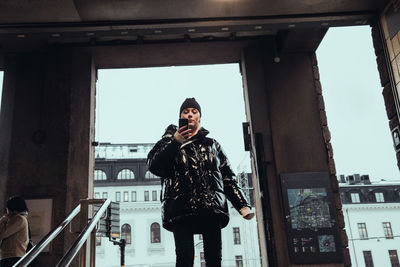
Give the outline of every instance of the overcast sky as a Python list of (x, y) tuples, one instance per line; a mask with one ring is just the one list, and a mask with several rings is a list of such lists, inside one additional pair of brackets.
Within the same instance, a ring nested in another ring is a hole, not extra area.
[(338, 174), (350, 174), (354, 173), (369, 174), (371, 179), (376, 180), (387, 179), (399, 179), (400, 177), (385, 109), (374, 50), (372, 43), (370, 26), (361, 27), (350, 27), (332, 28), (328, 32), (317, 51), (318, 62), (329, 127), (331, 132), (335, 163)]
[(246, 122), (245, 115), (242, 82), (238, 64), (228, 64), (224, 65), (213, 65), (135, 69), (99, 70), (99, 77), (97, 86), (99, 98), (97, 114), (97, 137), (100, 142), (123, 143), (155, 143), (160, 139), (168, 124), (178, 124), (180, 106), (186, 97), (195, 97), (201, 106), (202, 114), (201, 122), (202, 126), (210, 131), (209, 136), (219, 141), (228, 155), (234, 171), (238, 170), (239, 163), (248, 167), (244, 169), (249, 172), (249, 153), (244, 151), (242, 132), (242, 122)]
[[(195, 97), (202, 107), (202, 125), (210, 131), (210, 136), (218, 140), (228, 155), (234, 171), (249, 170), (249, 156), (243, 147), (242, 124), (245, 120), (242, 80), (238, 64), (132, 69), (100, 70), (97, 88), (97, 104), (96, 139), (101, 142), (122, 143), (155, 143), (161, 136), (168, 124), (172, 123), (177, 124), (180, 104), (187, 97)], [(331, 131), (337, 173), (347, 175), (355, 173), (368, 174), (372, 180), (400, 178), (387, 120), (369, 27), (336, 27), (329, 30), (317, 51), (321, 80), (328, 118), (328, 125)]]

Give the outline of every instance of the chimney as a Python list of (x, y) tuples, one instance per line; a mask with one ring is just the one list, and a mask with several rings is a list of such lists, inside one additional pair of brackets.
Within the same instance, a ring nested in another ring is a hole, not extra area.
[(361, 183), (360, 174), (354, 174), (355, 182), (355, 184), (360, 184)]
[(362, 183), (365, 185), (370, 185), (371, 183), (369, 177), (369, 175), (362, 175), (361, 178)]
[(353, 175), (350, 175), (346, 177), (347, 184), (351, 185), (355, 184), (355, 180)]

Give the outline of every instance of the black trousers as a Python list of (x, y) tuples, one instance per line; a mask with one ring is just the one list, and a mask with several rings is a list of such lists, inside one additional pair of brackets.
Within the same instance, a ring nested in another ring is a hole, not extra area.
[(14, 257), (12, 258), (8, 258), (0, 260), (0, 267), (11, 267), (21, 258), (19, 257)]
[(218, 220), (211, 220), (211, 222), (209, 221), (199, 229), (194, 229), (192, 224), (186, 223), (182, 223), (175, 227), (174, 234), (175, 243), (176, 259), (176, 267), (192, 267), (194, 263), (194, 255), (195, 251), (194, 244), (194, 233), (201, 233), (203, 236), (203, 244), (205, 260), (207, 267), (221, 267), (221, 228)]

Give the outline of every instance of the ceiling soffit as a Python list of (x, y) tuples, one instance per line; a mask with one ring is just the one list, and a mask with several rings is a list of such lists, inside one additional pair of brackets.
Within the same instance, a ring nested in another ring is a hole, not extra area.
[(296, 29), (304, 29), (321, 28), (326, 29), (330, 27), (358, 25), (368, 25), (374, 16), (372, 13), (358, 13), (356, 14), (350, 14), (330, 16), (306, 16), (263, 18), (248, 18), (172, 21), (105, 23), (65, 24), (44, 24), (4, 26), (0, 28), (0, 42), (9, 41), (43, 40), (49, 43), (85, 43), (89, 44), (114, 43), (134, 43), (153, 42), (169, 40), (204, 40), (250, 38), (256, 36), (275, 35), (280, 31), (286, 31)]

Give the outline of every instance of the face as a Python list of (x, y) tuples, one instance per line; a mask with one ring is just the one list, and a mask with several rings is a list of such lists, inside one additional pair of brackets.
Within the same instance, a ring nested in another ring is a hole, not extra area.
[(200, 115), (199, 111), (195, 108), (186, 108), (188, 109), (184, 109), (181, 114), (181, 118), (185, 118), (189, 120), (189, 128), (194, 130), (199, 128), (200, 126)]

